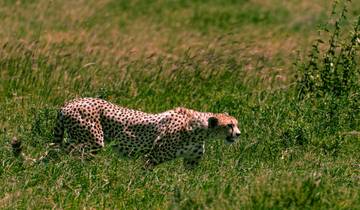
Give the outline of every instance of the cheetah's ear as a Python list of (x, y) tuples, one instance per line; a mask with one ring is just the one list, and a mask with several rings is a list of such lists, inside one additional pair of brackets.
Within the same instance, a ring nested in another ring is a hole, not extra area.
[(215, 117), (212, 117), (208, 118), (208, 126), (209, 128), (213, 128), (217, 126), (218, 126), (219, 122), (219, 120)]

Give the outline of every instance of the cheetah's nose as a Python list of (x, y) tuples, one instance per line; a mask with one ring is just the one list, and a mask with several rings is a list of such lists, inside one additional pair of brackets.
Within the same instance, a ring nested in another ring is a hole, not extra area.
[(236, 133), (236, 135), (235, 133), (236, 137), (239, 137), (241, 133)]

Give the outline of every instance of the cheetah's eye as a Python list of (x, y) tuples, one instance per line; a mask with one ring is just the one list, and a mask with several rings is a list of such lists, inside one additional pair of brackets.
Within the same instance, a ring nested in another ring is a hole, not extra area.
[(232, 128), (233, 128), (234, 125), (232, 124), (227, 124), (227, 127)]

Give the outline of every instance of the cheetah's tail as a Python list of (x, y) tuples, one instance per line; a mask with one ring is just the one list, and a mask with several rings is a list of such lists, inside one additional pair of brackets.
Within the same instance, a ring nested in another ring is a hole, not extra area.
[(32, 162), (36, 162), (36, 159), (34, 159), (30, 157), (29, 157), (25, 154), (23, 153), (22, 148), (22, 141), (16, 137), (14, 136), (11, 143), (13, 153), (16, 158), (21, 158), (21, 160), (24, 160)]
[(13, 153), (15, 157), (20, 158), (23, 160), (33, 162), (31, 163), (39, 162), (48, 158), (52, 157), (54, 152), (56, 153), (60, 150), (60, 146), (62, 142), (64, 135), (64, 118), (62, 112), (60, 111), (57, 116), (57, 118), (54, 129), (54, 138), (53, 143), (47, 145), (47, 151), (40, 157), (35, 159), (28, 156), (23, 152), (22, 148), (22, 144), (21, 140), (15, 137), (13, 137), (11, 144)]
[(53, 159), (54, 159), (54, 154), (58, 153), (59, 152), (59, 148), (54, 144), (49, 144), (45, 153), (40, 157), (35, 159), (25, 154), (22, 150), (22, 141), (17, 138), (14, 136), (11, 143), (13, 153), (16, 158), (20, 158), (23, 161), (25, 161), (33, 163), (37, 163), (45, 160), (50, 158)]
[(63, 140), (64, 136), (64, 117), (62, 112), (60, 111), (59, 110), (57, 117), (53, 133), (54, 134), (54, 138), (53, 143), (57, 144), (61, 144)]
[(22, 155), (22, 148), (21, 141), (19, 140), (14, 136), (11, 143), (13, 153), (15, 157), (23, 156)]

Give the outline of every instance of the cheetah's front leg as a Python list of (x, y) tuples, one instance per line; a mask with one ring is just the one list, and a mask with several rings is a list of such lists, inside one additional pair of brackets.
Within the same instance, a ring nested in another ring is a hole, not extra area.
[(145, 168), (150, 170), (154, 168), (155, 166), (160, 164), (164, 162), (172, 160), (176, 158), (176, 154), (175, 150), (171, 148), (170, 144), (166, 145), (161, 144), (157, 144), (145, 157)]
[(201, 158), (201, 156), (191, 159), (185, 159), (184, 157), (183, 164), (185, 169), (190, 170), (195, 168), (199, 165)]
[(188, 152), (184, 157), (183, 164), (186, 170), (187, 169), (192, 169), (199, 165), (200, 162), (205, 151), (204, 148), (204, 144), (198, 144), (188, 151)]

